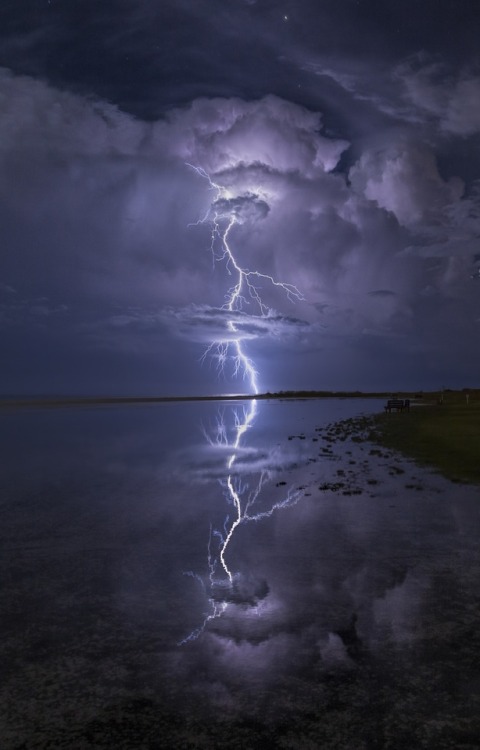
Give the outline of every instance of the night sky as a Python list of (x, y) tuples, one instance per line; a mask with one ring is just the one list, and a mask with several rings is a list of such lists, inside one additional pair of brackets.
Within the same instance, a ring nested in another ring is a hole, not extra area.
[[(234, 331), (258, 372), (259, 390), (310, 389), (419, 389), (478, 386), (480, 306), (480, 9), (478, 0), (58, 0), (3, 0), (0, 7), (0, 352), (0, 394), (206, 394), (250, 391), (248, 380), (234, 379), (232, 361), (218, 374), (219, 357), (200, 358), (211, 342), (232, 340)], [(243, 306), (228, 310), (228, 294), (238, 277), (222, 250), (221, 236), (233, 219), (227, 241), (241, 269), (252, 272), (264, 305), (261, 309), (247, 289)], [(296, 287), (300, 300), (265, 277)], [(210, 251), (215, 217), (219, 233)]]

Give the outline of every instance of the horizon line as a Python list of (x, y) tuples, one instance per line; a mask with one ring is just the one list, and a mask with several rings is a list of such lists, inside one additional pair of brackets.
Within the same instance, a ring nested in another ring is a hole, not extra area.
[(382, 398), (401, 393), (401, 394), (421, 396), (445, 391), (456, 392), (478, 390), (474, 388), (464, 388), (462, 389), (450, 389), (426, 390), (418, 389), (398, 389), (363, 391), (358, 389), (352, 390), (290, 390), (259, 393), (260, 394), (242, 393), (208, 395), (142, 396), (83, 395), (23, 395), (17, 394), (0, 396), (0, 407), (31, 406), (74, 406), (102, 404), (106, 405), (111, 404), (180, 402), (241, 400), (264, 400), (284, 398), (307, 398), (349, 397)]

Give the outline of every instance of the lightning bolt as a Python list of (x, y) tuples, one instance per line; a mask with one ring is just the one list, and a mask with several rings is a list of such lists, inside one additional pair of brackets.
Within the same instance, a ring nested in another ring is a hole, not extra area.
[[(242, 447), (242, 439), (252, 426), (257, 415), (257, 399), (252, 399), (243, 411), (234, 410), (233, 439), (230, 443), (223, 413), (218, 416), (213, 439), (204, 429), (205, 436), (210, 445), (229, 449), (229, 456), (226, 463), (226, 479), (221, 482), (228, 504), (233, 507), (233, 519), (227, 514), (222, 531), (210, 529), (207, 554), (208, 568), (208, 583), (192, 571), (186, 574), (198, 580), (207, 595), (210, 611), (205, 614), (202, 624), (180, 641), (179, 646), (195, 640), (203, 633), (209, 622), (221, 616), (229, 606), (228, 597), (221, 599), (222, 591), (226, 591), (225, 584), (232, 589), (235, 585), (236, 577), (229, 567), (226, 558), (227, 550), (236, 531), (242, 524), (259, 521), (269, 517), (278, 510), (296, 504), (300, 497), (300, 491), (289, 490), (286, 496), (266, 510), (256, 511), (255, 506), (270, 475), (268, 471), (262, 471), (252, 490), (235, 471), (235, 463)], [(223, 263), (229, 276), (235, 276), (234, 284), (227, 291), (222, 309), (230, 313), (243, 312), (248, 305), (253, 305), (256, 314), (266, 318), (272, 312), (260, 296), (261, 283), (266, 282), (282, 290), (290, 301), (303, 300), (303, 296), (296, 286), (278, 281), (272, 276), (243, 267), (237, 259), (230, 243), (230, 236), (235, 225), (241, 223), (232, 197), (227, 189), (213, 181), (209, 174), (200, 167), (186, 164), (208, 182), (209, 188), (215, 192), (215, 198), (204, 216), (196, 224), (211, 223), (211, 249), (213, 263)], [(226, 326), (229, 336), (222, 340), (213, 340), (202, 356), (202, 362), (209, 356), (216, 360), (219, 371), (223, 372), (228, 361), (232, 359), (234, 376), (242, 375), (249, 384), (251, 394), (259, 394), (258, 373), (253, 363), (244, 351), (242, 335), (234, 320), (228, 318)], [(216, 554), (211, 551), (214, 539), (218, 545)], [(223, 580), (217, 576), (217, 569), (223, 570)], [(222, 210), (222, 203), (229, 208)]]
[[(213, 262), (223, 262), (228, 275), (234, 275), (237, 279), (225, 295), (225, 301), (221, 308), (231, 313), (240, 312), (249, 304), (253, 304), (256, 311), (261, 317), (267, 318), (271, 310), (263, 301), (260, 295), (260, 284), (265, 281), (282, 290), (290, 301), (300, 301), (305, 299), (296, 286), (277, 280), (268, 274), (242, 267), (236, 258), (229, 241), (231, 230), (240, 222), (235, 205), (226, 210), (221, 210), (222, 200), (227, 203), (234, 199), (226, 188), (214, 182), (208, 173), (200, 167), (187, 163), (187, 165), (208, 182), (209, 188), (215, 192), (215, 198), (204, 217), (195, 223), (199, 224), (211, 222), (211, 250)], [(233, 335), (225, 340), (215, 340), (208, 346), (201, 359), (203, 361), (210, 355), (216, 360), (219, 371), (223, 371), (230, 357), (233, 361), (234, 376), (241, 374), (248, 381), (251, 392), (255, 395), (259, 394), (258, 373), (253, 363), (243, 350), (241, 333), (233, 320), (227, 320), (227, 331)], [(233, 347), (233, 354), (229, 353)]]

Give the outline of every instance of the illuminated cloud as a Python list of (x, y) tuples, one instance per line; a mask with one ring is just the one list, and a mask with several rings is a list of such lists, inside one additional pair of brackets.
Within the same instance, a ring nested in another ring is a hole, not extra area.
[[(172, 327), (174, 331), (194, 341), (209, 343), (213, 340), (223, 341), (253, 339), (265, 337), (272, 337), (280, 340), (297, 335), (302, 330), (308, 329), (309, 325), (306, 321), (282, 315), (271, 310), (264, 316), (247, 313), (240, 311), (232, 311), (222, 308), (213, 308), (204, 306), (192, 306), (167, 310), (162, 316), (166, 323)], [(234, 325), (237, 333), (232, 332), (230, 323)]]
[(248, 192), (246, 195), (240, 195), (234, 198), (220, 198), (214, 201), (212, 205), (212, 214), (219, 218), (226, 217), (235, 217), (236, 222), (243, 223), (246, 221), (252, 221), (265, 218), (268, 213), (269, 209), (268, 203), (257, 196)]
[(313, 176), (319, 171), (331, 171), (337, 165), (341, 155), (349, 145), (347, 141), (326, 138), (321, 135), (322, 121), (321, 115), (294, 104), (270, 95), (258, 101), (246, 102), (239, 99), (196, 100), (187, 108), (168, 113), (165, 126), (160, 129), (158, 135), (161, 142), (168, 138), (170, 147), (183, 161), (197, 164), (211, 174), (243, 166), (259, 164), (284, 173), (297, 171), (306, 176)]
[[(27, 301), (47, 297), (52, 311), (69, 307), (69, 316), (56, 315), (58, 332), (88, 354), (89, 348), (148, 354), (160, 367), (168, 351), (183, 362), (199, 358), (186, 345), (232, 339), (231, 323), (252, 348), (251, 355), (266, 371), (278, 373), (278, 382), (265, 379), (267, 389), (290, 387), (296, 376), (282, 346), (302, 357), (295, 364), (302, 387), (316, 385), (334, 361), (340, 374), (348, 372), (354, 357), (363, 356), (367, 370), (371, 357), (364, 347), (365, 332), (402, 338), (405, 355), (423, 345), (430, 347), (444, 299), (458, 300), (458, 310), (449, 313), (452, 331), (459, 325), (467, 305), (476, 306), (471, 278), (480, 228), (478, 194), (464, 179), (440, 169), (433, 144), (417, 137), (408, 123), (376, 142), (366, 140), (351, 151), (347, 140), (326, 135), (321, 114), (271, 95), (247, 102), (239, 98), (201, 98), (149, 122), (135, 118), (111, 104), (59, 90), (43, 82), (3, 70), (0, 76), (0, 92), (6, 104), (0, 120), (0, 162), (1, 220), (9, 253), (4, 262), (3, 284)], [(233, 313), (221, 308), (234, 281), (227, 268), (212, 259), (210, 221), (215, 215), (221, 220), (236, 219), (228, 239), (244, 269), (254, 269), (295, 286), (305, 299), (292, 301), (271, 285), (261, 284), (262, 299), (273, 312), (263, 319), (251, 305)], [(192, 166), (205, 171), (221, 190), (220, 194)], [(434, 259), (441, 265), (433, 270), (428, 263)], [(396, 86), (404, 86), (405, 71)], [(472, 325), (479, 313), (469, 315)]]
[(400, 223), (408, 226), (418, 224), (421, 220), (429, 219), (432, 223), (436, 222), (450, 204), (460, 200), (464, 191), (464, 184), (459, 178), (452, 178), (446, 181), (440, 176), (434, 155), (428, 148), (420, 146), (414, 142), (406, 141), (382, 149), (366, 151), (352, 168), (349, 175), (353, 187), (367, 198), (377, 203), (380, 207), (392, 212)]

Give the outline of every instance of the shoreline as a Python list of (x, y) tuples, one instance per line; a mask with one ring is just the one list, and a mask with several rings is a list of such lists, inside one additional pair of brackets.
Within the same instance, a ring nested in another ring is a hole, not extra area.
[[(27, 397), (17, 396), (0, 398), (0, 409), (33, 408), (51, 408), (88, 406), (125, 405), (167, 403), (231, 401), (243, 400), (247, 401), (258, 400), (315, 400), (332, 398), (345, 399), (387, 399), (392, 397), (392, 392), (332, 391), (282, 391), (273, 393), (268, 392), (259, 394), (230, 394), (183, 396), (50, 396)], [(404, 398), (417, 399), (423, 396), (417, 393), (404, 391), (399, 391), (394, 394)]]
[(404, 457), (413, 460), (417, 466), (431, 469), (454, 483), (461, 484), (480, 485), (480, 403), (460, 403), (453, 399), (450, 403), (424, 404), (425, 408), (414, 408), (410, 412), (398, 414), (387, 414), (382, 412), (362, 418), (347, 420), (352, 440), (362, 442), (367, 441), (387, 450), (392, 450)]
[[(379, 406), (379, 411), (362, 418), (354, 418), (341, 421), (336, 426), (341, 432), (346, 431), (355, 442), (368, 441), (412, 459), (420, 466), (430, 467), (453, 482), (480, 485), (480, 391), (454, 391), (418, 394), (397, 391), (398, 396), (411, 398), (413, 408), (406, 412), (387, 414)], [(104, 397), (49, 397), (0, 399), (0, 411), (21, 412), (25, 410), (151, 405), (169, 403), (285, 400), (359, 399), (386, 400), (393, 394), (382, 392), (368, 393), (362, 392), (328, 391), (308, 392), (300, 391), (258, 394), (235, 394), (212, 396), (180, 396)]]

